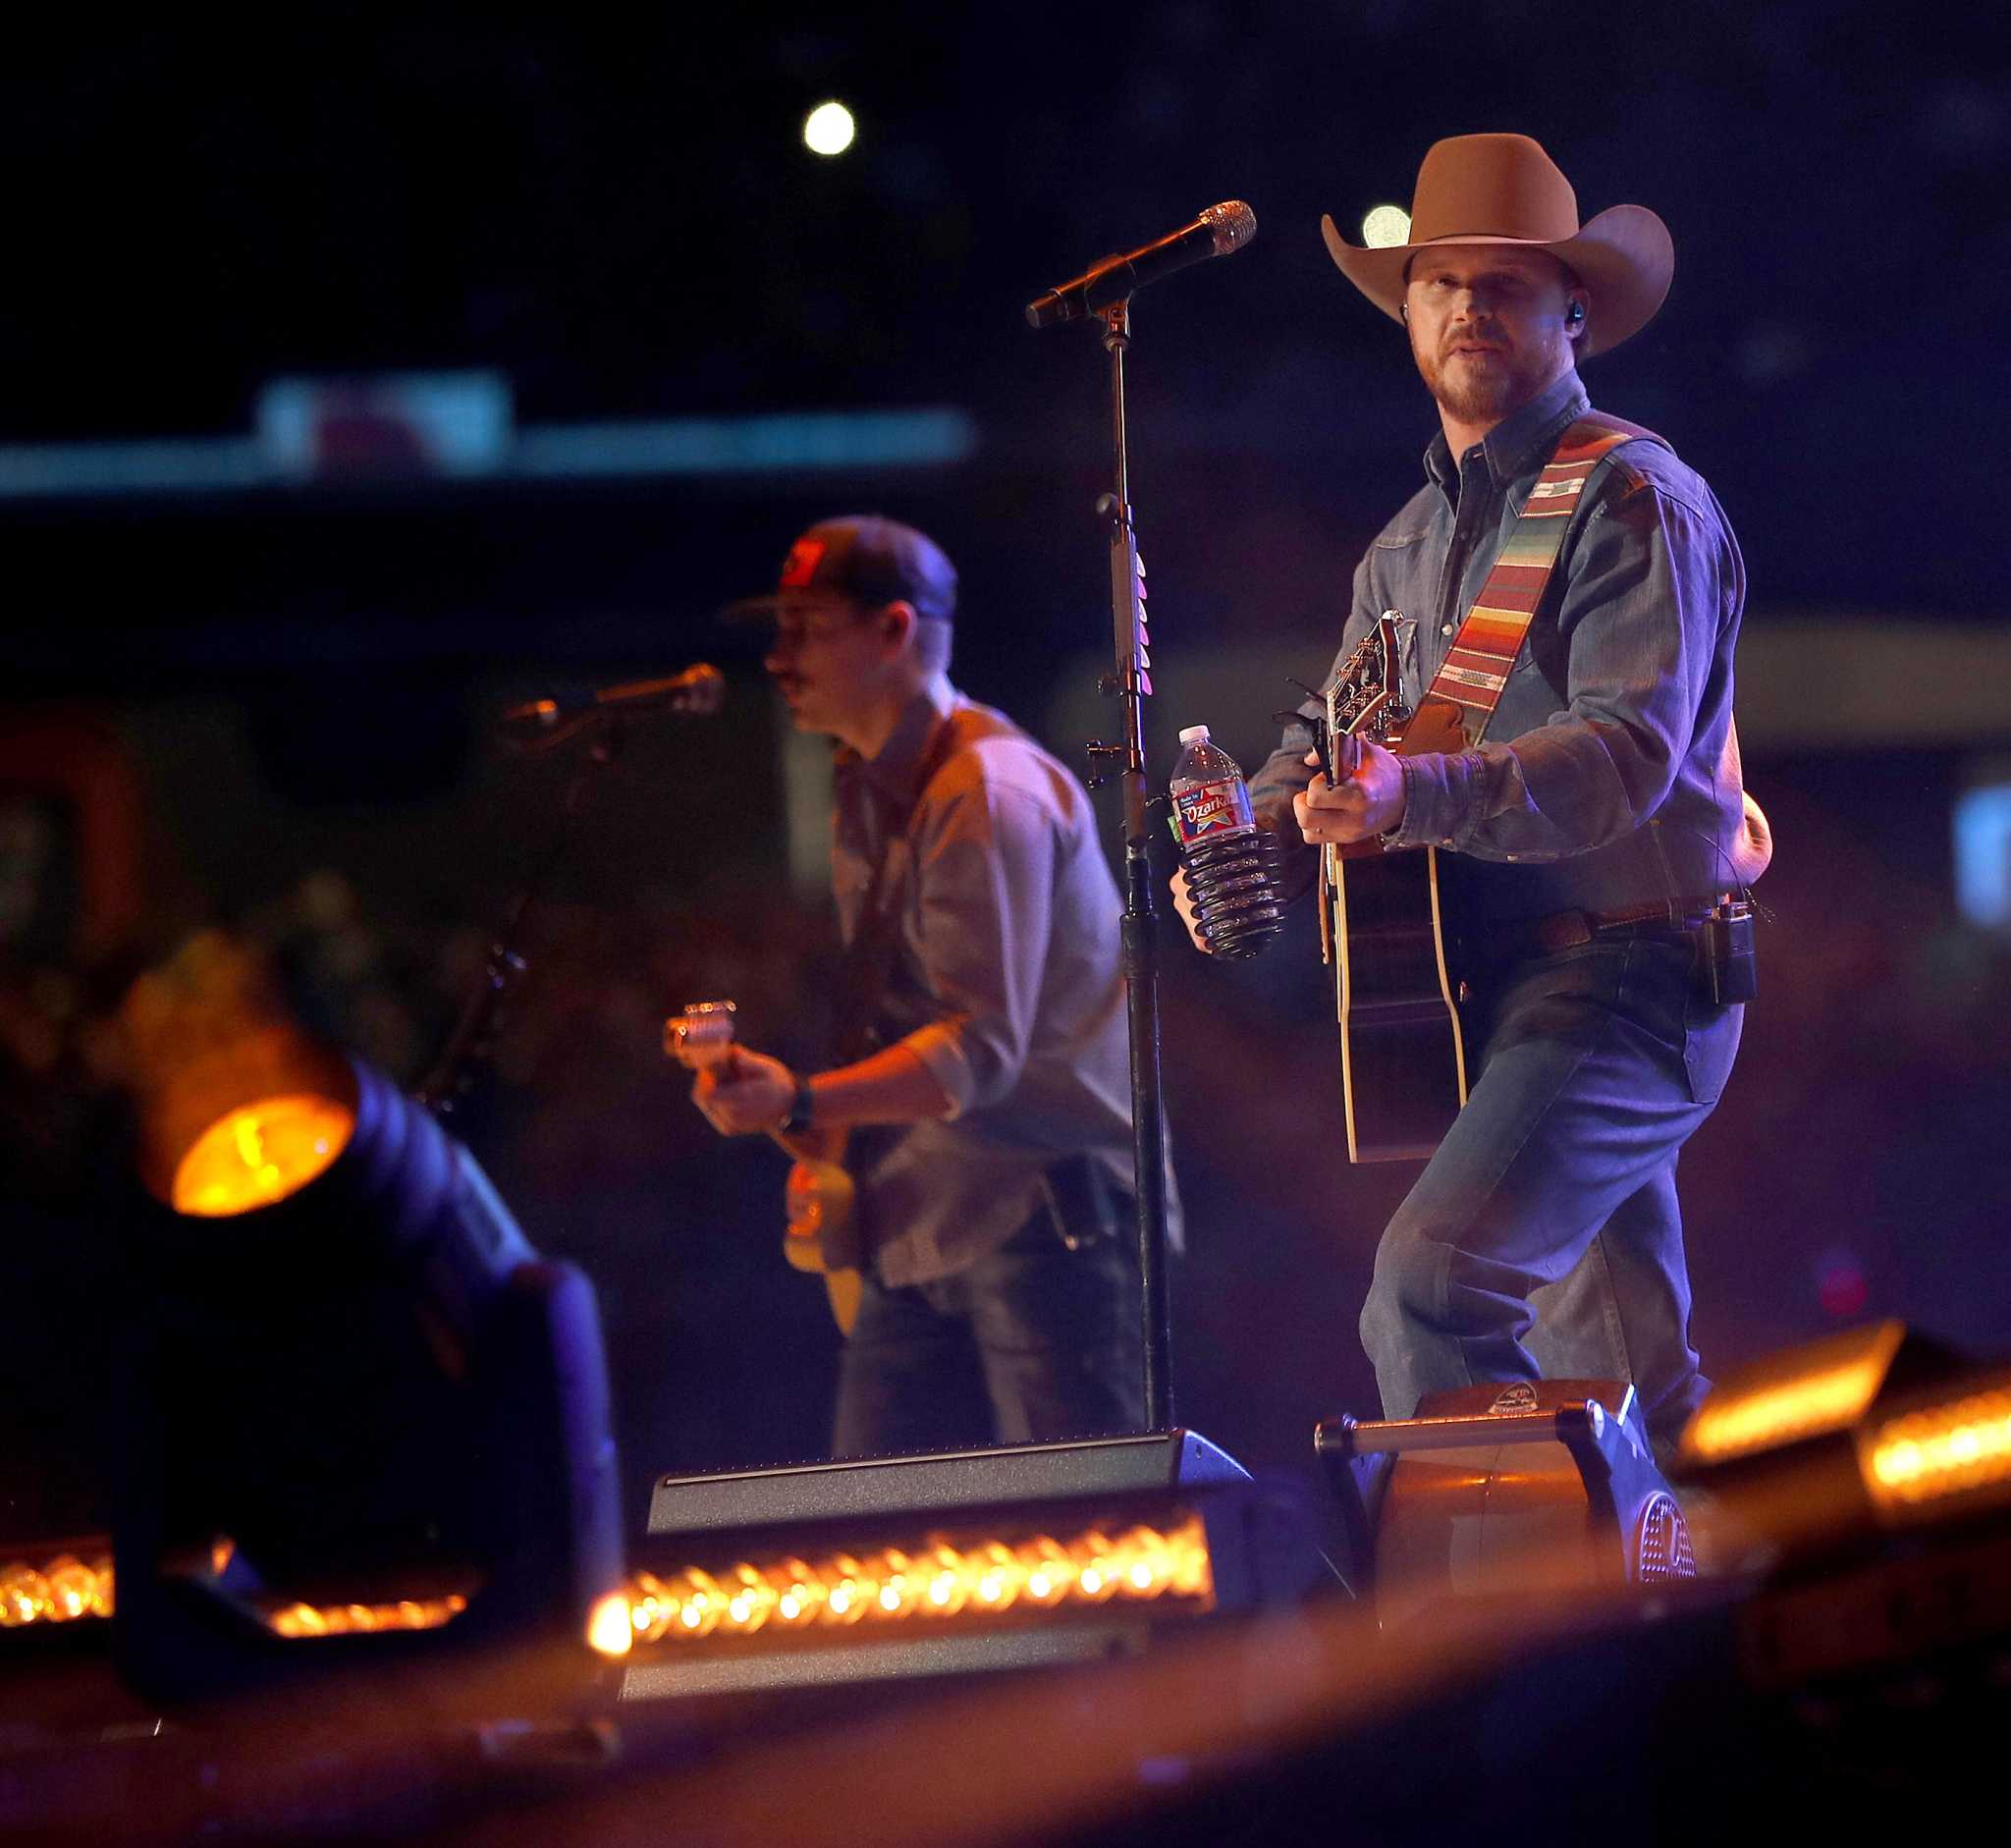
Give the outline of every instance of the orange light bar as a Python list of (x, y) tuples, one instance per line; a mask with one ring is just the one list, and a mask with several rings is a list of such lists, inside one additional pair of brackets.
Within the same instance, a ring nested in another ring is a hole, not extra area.
[(1140, 1524), (1114, 1534), (1093, 1527), (1064, 1543), (1043, 1534), (1013, 1545), (997, 1537), (962, 1543), (937, 1533), (926, 1538), (914, 1553), (891, 1547), (861, 1558), (838, 1552), (812, 1561), (793, 1557), (764, 1565), (742, 1562), (718, 1575), (693, 1565), (664, 1578), (639, 1572), (625, 1595), (633, 1638), (615, 1648), (604, 1610), (597, 1606), (588, 1640), (606, 1656), (625, 1654), (630, 1643), (751, 1636), (769, 1624), (784, 1628), (982, 1621), (1011, 1610), (1163, 1600), (1199, 1611), (1214, 1607), (1214, 1584), (1204, 1524), (1197, 1513), (1165, 1530)]
[(1968, 1493), (2011, 1487), (2011, 1386), (1969, 1394), (1945, 1405), (1904, 1414), (1875, 1427), (1862, 1445), (1859, 1457), (1867, 1488), (1881, 1513), (1896, 1514)]
[(111, 1616), (115, 1601), (113, 1561), (108, 1553), (95, 1555), (88, 1563), (69, 1552), (59, 1554), (38, 1566), (18, 1558), (0, 1565), (0, 1628), (20, 1628), (32, 1624), (57, 1623)]
[(1880, 1388), (1905, 1333), (1904, 1324), (1889, 1322), (1847, 1332), (1726, 1374), (1684, 1430), (1679, 1444), (1680, 1466), (1716, 1464), (1824, 1434), (1846, 1430), (1867, 1413)]
[(345, 1105), (320, 1095), (297, 1094), (271, 1097), (230, 1112), (202, 1134), (177, 1166), (170, 1195), (175, 1210), (190, 1217), (224, 1218), (266, 1207), (302, 1189), (338, 1158), (353, 1130), (353, 1114)]
[(315, 1605), (295, 1602), (261, 1613), (267, 1628), (283, 1638), (298, 1639), (387, 1631), (415, 1631), (442, 1628), (466, 1608), (467, 1598), (455, 1593), (444, 1597), (389, 1603)]

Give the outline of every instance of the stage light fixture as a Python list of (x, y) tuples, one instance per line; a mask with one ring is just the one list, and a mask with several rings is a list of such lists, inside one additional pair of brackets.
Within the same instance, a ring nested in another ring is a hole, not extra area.
[(1177, 1432), (668, 1479), (658, 1485), (637, 1570), (623, 1597), (595, 1611), (591, 1636), (606, 1656), (626, 1658), (625, 1700), (1026, 1666), (1134, 1653), (1168, 1625), (1297, 1599), (1313, 1584), (1320, 1565), (1307, 1509), (1293, 1493), (1254, 1483), (1238, 1464), (1194, 1433)]
[(2011, 1368), (1982, 1369), (1892, 1320), (1854, 1329), (1764, 1358), (1726, 1374), (1682, 1434), (1675, 1466), (1678, 1477), (1709, 1492), (1717, 1549), (1750, 1567), (1770, 1567), (1861, 1547), (1887, 1531), (1965, 1519), (2011, 1503)]
[(589, 1609), (623, 1578), (605, 1369), (592, 1287), (574, 1268), (539, 1258), (468, 1152), (381, 1074), (274, 1027), (188, 1061), (149, 1097), (143, 1172), (154, 1201), (137, 1216), (116, 1390), (115, 1548), (121, 1596), (114, 1644), (129, 1680), (164, 1700), (225, 1694), (373, 1653), (562, 1639), (574, 1650)]

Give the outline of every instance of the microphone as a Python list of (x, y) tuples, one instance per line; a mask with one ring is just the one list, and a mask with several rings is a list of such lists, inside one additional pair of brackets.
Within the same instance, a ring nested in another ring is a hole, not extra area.
[(665, 713), (681, 717), (707, 716), (718, 712), (725, 697), (725, 679), (718, 669), (708, 664), (696, 664), (671, 677), (618, 684), (568, 698), (543, 698), (511, 708), (501, 714), (497, 725), (535, 734), (549, 733), (603, 713)]
[(1209, 207), (1183, 228), (1130, 252), (1105, 258), (1078, 277), (1056, 288), (1027, 305), (1025, 312), (1029, 324), (1036, 329), (1078, 319), (1128, 298), (1134, 291), (1207, 257), (1230, 254), (1254, 238), (1257, 227), (1253, 210), (1241, 200), (1228, 200)]

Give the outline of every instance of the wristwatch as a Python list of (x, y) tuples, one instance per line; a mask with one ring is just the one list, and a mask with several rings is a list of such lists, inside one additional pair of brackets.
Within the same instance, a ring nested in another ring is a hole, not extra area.
[(804, 1132), (813, 1126), (814, 1095), (808, 1078), (791, 1070), (794, 1091), (788, 1110), (778, 1127), (781, 1133), (788, 1134)]

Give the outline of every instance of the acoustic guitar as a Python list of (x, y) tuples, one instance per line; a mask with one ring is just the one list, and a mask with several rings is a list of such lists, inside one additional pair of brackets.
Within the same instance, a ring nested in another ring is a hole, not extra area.
[[(861, 1274), (855, 1267), (833, 1262), (828, 1254), (849, 1251), (856, 1204), (854, 1182), (842, 1165), (846, 1131), (813, 1129), (799, 1133), (767, 1132), (793, 1160), (785, 1189), (786, 1223), (783, 1252), (792, 1268), (822, 1276), (833, 1314), (842, 1332), (850, 1334), (861, 1296)], [(729, 1000), (691, 1004), (664, 1023), (664, 1051), (690, 1070), (715, 1069), (729, 1076), (736, 1057), (734, 1004)]]
[[(1322, 955), (1334, 966), (1349, 1162), (1429, 1159), (1467, 1098), (1466, 1057), (1454, 982), (1447, 968), (1436, 847), (1389, 850), (1373, 841), (1321, 850)], [(1465, 748), (1459, 711), (1451, 702), (1429, 697), (1414, 711), (1402, 698), (1399, 648), (1402, 615), (1386, 610), (1346, 660), (1329, 692), (1321, 755), (1331, 784), (1351, 776), (1361, 761), (1363, 738), (1371, 738), (1399, 755)]]

